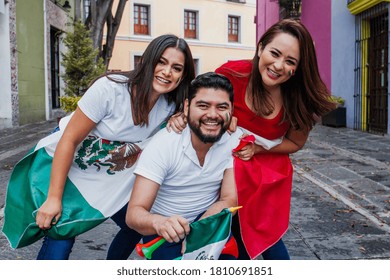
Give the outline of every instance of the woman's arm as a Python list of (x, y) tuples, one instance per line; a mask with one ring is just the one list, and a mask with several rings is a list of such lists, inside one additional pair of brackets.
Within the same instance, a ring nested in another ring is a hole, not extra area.
[(57, 146), (53, 159), (48, 196), (46, 200), (38, 210), (36, 218), (36, 224), (42, 229), (47, 229), (49, 228), (58, 221), (61, 215), (62, 207), (62, 197), (63, 195), (65, 182), (73, 159), (76, 148), (96, 125), (93, 121), (88, 118), (78, 107), (70, 120)]
[(305, 144), (308, 138), (309, 134), (310, 133), (299, 130), (290, 129), (286, 134), (281, 143), (268, 150), (261, 146), (256, 144), (249, 144), (244, 147), (233, 155), (243, 160), (250, 160), (254, 154), (261, 153), (271, 153), (290, 154), (294, 153), (300, 150)]

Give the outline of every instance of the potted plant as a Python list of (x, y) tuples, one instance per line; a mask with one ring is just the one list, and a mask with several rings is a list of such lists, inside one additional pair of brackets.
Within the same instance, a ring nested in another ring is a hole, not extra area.
[(72, 112), (76, 109), (77, 103), (85, 92), (91, 82), (105, 72), (106, 68), (101, 57), (96, 61), (98, 50), (93, 48), (92, 40), (90, 39), (89, 32), (83, 23), (79, 21), (73, 23), (73, 32), (67, 32), (64, 42), (67, 49), (67, 53), (62, 53), (63, 59), (61, 63), (65, 67), (65, 72), (62, 76), (65, 84), (64, 95), (60, 97), (61, 108), (67, 113)]
[(336, 127), (346, 127), (346, 108), (344, 107), (345, 101), (342, 97), (331, 95), (330, 98), (333, 101), (337, 104), (336, 108), (328, 113), (322, 117), (322, 124), (327, 126)]

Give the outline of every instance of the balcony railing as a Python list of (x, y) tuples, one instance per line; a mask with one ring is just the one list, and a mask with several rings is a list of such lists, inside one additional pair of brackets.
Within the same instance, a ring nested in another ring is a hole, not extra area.
[(299, 19), (301, 15), (301, 5), (302, 1), (300, 0), (279, 0), (280, 12), (280, 19), (289, 18)]

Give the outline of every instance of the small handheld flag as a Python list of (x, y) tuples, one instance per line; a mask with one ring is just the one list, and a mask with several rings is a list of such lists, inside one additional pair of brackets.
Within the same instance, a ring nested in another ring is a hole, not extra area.
[[(221, 253), (233, 255), (237, 258), (238, 254), (237, 245), (234, 238), (230, 238), (232, 213), (243, 207), (241, 206), (224, 209), (219, 213), (201, 220), (196, 221), (190, 224), (191, 231), (184, 241), (186, 249), (182, 257), (177, 259), (189, 260), (204, 259), (218, 259)], [(147, 243), (143, 244), (137, 243), (136, 250), (139, 255), (147, 259), (151, 259), (154, 251), (166, 241), (163, 237), (158, 237)]]

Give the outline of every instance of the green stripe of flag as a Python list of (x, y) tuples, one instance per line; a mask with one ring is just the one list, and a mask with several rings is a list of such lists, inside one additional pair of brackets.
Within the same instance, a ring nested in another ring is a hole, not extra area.
[(55, 239), (65, 239), (73, 237), (90, 229), (103, 222), (106, 218), (96, 209), (90, 206), (80, 193), (75, 185), (68, 179), (67, 179), (63, 197), (63, 208), (62, 215), (56, 226), (53, 227), (45, 233), (36, 226), (35, 221), (35, 212), (46, 199), (47, 195), (50, 177), (52, 161), (52, 157), (48, 154), (44, 148), (38, 150), (29, 154), (20, 161), (14, 168), (9, 182), (4, 213), (4, 222), (3, 231), (13, 248), (20, 248), (31, 244), (38, 240), (46, 234)]
[(190, 224), (190, 234), (186, 238), (185, 245), (186, 243), (186, 250), (183, 256), (183, 260), (188, 258), (185, 256), (197, 251), (205, 251), (207, 256), (207, 252), (211, 249), (214, 250), (213, 246), (209, 246), (214, 244), (220, 248), (216, 250), (219, 251), (218, 256), (215, 256), (217, 260), (220, 252), (223, 248), (230, 235), (231, 227), (231, 221), (232, 217), (231, 213), (228, 209), (224, 209), (219, 213), (201, 220), (194, 222)]

